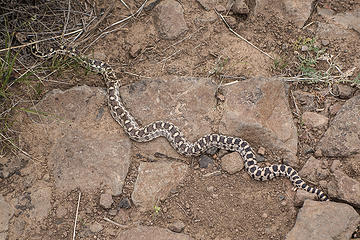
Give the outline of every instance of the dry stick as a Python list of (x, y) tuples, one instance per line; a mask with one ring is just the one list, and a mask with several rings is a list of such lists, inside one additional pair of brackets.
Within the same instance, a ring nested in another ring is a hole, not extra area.
[(81, 192), (79, 192), (78, 201), (77, 206), (75, 219), (73, 231), (73, 238), (71, 239), (75, 240), (76, 230), (77, 221), (79, 208), (81, 196)]
[(17, 149), (23, 153), (23, 154), (32, 159), (33, 158), (29, 155), (31, 154), (29, 154), (23, 150), (15, 144), (9, 139), (5, 138), (7, 137), (5, 136), (0, 132), (0, 135), (3, 139), (7, 139), (8, 142)]
[[(64, 28), (62, 33), (63, 37), (66, 31), (70, 16), (71, 2), (71, 0), (69, 0), (68, 3), (68, 11), (67, 18), (65, 20)], [(63, 43), (63, 39), (62, 37), (62, 41)]]
[(116, 222), (106, 217), (103, 218), (103, 219), (113, 224), (122, 228), (127, 228), (130, 226), (126, 225), (123, 225)]
[(123, 5), (130, 10), (129, 6), (122, 0), (120, 0)]
[(226, 21), (222, 15), (215, 9), (214, 9), (218, 16), (220, 16), (220, 17), (230, 31), (238, 37), (256, 49), (271, 59), (274, 60), (274, 58), (270, 55), (257, 47), (252, 43), (243, 37), (233, 30), (230, 26)]
[[(57, 39), (63, 37), (63, 35), (59, 35), (50, 38), (39, 40), (32, 42), (31, 42), (24, 44), (15, 46), (2, 49), (0, 49), (0, 52), (8, 51), (14, 49), (22, 48), (24, 47), (33, 45), (38, 43), (47, 41)], [(79, 29), (72, 32), (65, 34), (64, 35), (64, 36), (71, 35), (77, 33), (84, 30), (80, 29)]]

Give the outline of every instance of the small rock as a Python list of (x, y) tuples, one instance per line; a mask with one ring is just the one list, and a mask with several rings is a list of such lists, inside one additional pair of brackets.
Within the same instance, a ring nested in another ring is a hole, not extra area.
[(334, 160), (330, 168), (330, 170), (332, 173), (336, 171), (334, 170), (337, 170), (341, 164), (340, 160)]
[(0, 232), (7, 231), (8, 229), (8, 225), (10, 220), (13, 216), (14, 214), (14, 210), (12, 206), (8, 203), (7, 203), (2, 195), (0, 195)]
[(338, 96), (342, 99), (347, 99), (351, 98), (355, 91), (355, 89), (350, 86), (349, 86), (342, 84), (338, 84), (333, 87), (333, 93)]
[(247, 5), (244, 0), (236, 0), (233, 5), (231, 9), (234, 14), (244, 15), (245, 14), (249, 14), (250, 11)]
[(130, 53), (131, 57), (135, 58), (141, 51), (142, 50), (139, 44), (134, 44), (130, 49)]
[(61, 218), (65, 217), (67, 213), (67, 209), (62, 205), (60, 205), (56, 210), (56, 216), (57, 218)]
[(334, 178), (334, 180), (333, 181), (329, 183), (328, 191), (330, 195), (334, 197), (350, 203), (355, 206), (360, 207), (360, 182), (350, 177), (341, 171), (339, 170), (335, 170), (333, 174)]
[(180, 233), (184, 230), (185, 226), (185, 225), (182, 221), (178, 220), (176, 220), (176, 221), (170, 224), (168, 228), (170, 228), (168, 229), (174, 232), (179, 233)]
[(211, 193), (213, 193), (215, 189), (214, 186), (209, 186), (208, 188), (207, 186), (207, 191)]
[(302, 120), (306, 126), (312, 129), (316, 128), (317, 129), (324, 128), (327, 126), (328, 122), (328, 118), (320, 114), (312, 112), (304, 112), (302, 116)]
[(213, 159), (206, 155), (201, 155), (200, 158), (199, 162), (200, 168), (208, 168), (208, 165), (213, 163)]
[(121, 199), (121, 200), (119, 204), (119, 207), (122, 208), (129, 209), (131, 206), (130, 200), (128, 198), (125, 198)]
[(106, 209), (110, 209), (112, 205), (113, 202), (112, 195), (108, 193), (103, 193), (105, 194), (101, 194), (100, 199), (100, 206), (101, 206)]
[(109, 215), (114, 216), (116, 216), (118, 212), (116, 209), (112, 209), (109, 211)]
[(266, 151), (264, 147), (259, 147), (258, 151), (256, 152), (259, 154), (263, 156), (265, 155), (265, 151)]
[(233, 28), (237, 25), (237, 21), (235, 17), (230, 16), (226, 16), (224, 17), (227, 23)]
[(215, 8), (217, 11), (221, 13), (226, 11), (226, 8), (222, 5), (216, 5)]
[(301, 49), (302, 52), (305, 52), (309, 50), (309, 47), (307, 46), (302, 46)]
[(336, 102), (336, 103), (330, 106), (329, 108), (329, 112), (331, 116), (332, 116), (336, 115), (338, 111), (342, 108), (343, 104), (344, 103), (338, 102)]
[(300, 189), (299, 188), (296, 192), (294, 202), (294, 206), (298, 207), (302, 207), (306, 199), (314, 200), (316, 199), (316, 195)]
[(218, 149), (217, 147), (210, 147), (206, 152), (206, 154), (211, 155), (213, 155), (217, 153)]
[(240, 171), (244, 168), (244, 164), (238, 153), (234, 152), (221, 157), (221, 165), (222, 169), (230, 174), (233, 174)]
[(210, 11), (213, 7), (214, 1), (212, 0), (197, 0), (197, 1), (206, 11)]
[(321, 42), (323, 46), (328, 46), (330, 42), (328, 41), (330, 40), (322, 40)]
[(175, 39), (182, 34), (188, 30), (188, 28), (185, 21), (183, 12), (184, 12), (183, 8), (182, 8), (181, 4), (174, 0), (164, 0), (157, 5), (155, 9), (154, 20), (161, 37), (165, 39)]
[(97, 233), (103, 230), (103, 226), (99, 223), (98, 222), (94, 222), (94, 223), (90, 225), (90, 231), (93, 233)]
[(321, 157), (322, 155), (322, 151), (319, 149), (317, 149), (314, 154), (315, 157)]
[(295, 91), (293, 93), (298, 103), (299, 108), (303, 111), (315, 111), (317, 107), (317, 105), (315, 97), (313, 94), (299, 90)]

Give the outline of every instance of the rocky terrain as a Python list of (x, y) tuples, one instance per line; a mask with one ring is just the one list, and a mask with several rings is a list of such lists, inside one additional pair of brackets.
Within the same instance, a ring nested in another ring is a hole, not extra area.
[[(242, 239), (285, 239), (289, 240), (312, 239), (349, 239), (360, 223), (360, 91), (356, 81), (360, 81), (360, 4), (356, 1), (254, 1), (224, 1), (208, 0), (186, 1), (165, 0), (161, 1), (145, 1), (140, 15), (132, 18), (117, 31), (110, 33), (95, 44), (90, 55), (111, 64), (122, 82), (121, 97), (128, 108), (142, 126), (157, 120), (168, 120), (177, 125), (192, 142), (207, 133), (218, 132), (246, 139), (255, 151), (260, 165), (265, 166), (274, 163), (284, 163), (293, 166), (305, 181), (324, 190), (330, 198), (331, 202), (318, 202), (314, 195), (301, 190), (295, 191), (288, 179), (280, 178), (266, 182), (253, 181), (248, 175), (238, 154), (212, 149), (198, 158), (186, 158), (180, 155), (162, 138), (146, 143), (137, 143), (130, 140), (120, 126), (112, 119), (107, 106), (105, 85), (101, 76), (82, 69), (75, 73), (72, 69), (63, 76), (49, 76), (61, 82), (57, 85), (47, 84), (45, 93), (32, 105), (23, 104), (29, 111), (14, 110), (14, 126), (16, 130), (18, 151), (0, 156), (0, 240), (31, 239), (176, 239), (187, 240), (214, 239), (219, 240)], [(298, 59), (315, 48), (327, 49), (317, 60), (319, 72), (327, 68), (330, 77), (310, 78), (298, 65), (305, 64)], [(137, 11), (144, 2), (117, 1), (113, 7), (106, 24), (121, 20)], [(100, 8), (107, 9), (111, 2), (98, 2)]]

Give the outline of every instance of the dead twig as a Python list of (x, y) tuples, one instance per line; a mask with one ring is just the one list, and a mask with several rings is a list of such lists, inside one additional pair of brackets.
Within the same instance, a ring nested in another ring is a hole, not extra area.
[(215, 9), (214, 9), (217, 14), (222, 20), (230, 31), (234, 34), (239, 38), (246, 42), (247, 43), (251, 46), (255, 48), (255, 49), (259, 51), (271, 59), (274, 60), (274, 58), (272, 56), (260, 49), (252, 43), (243, 37), (233, 30), (222, 15)]
[(73, 232), (73, 238), (71, 239), (75, 240), (76, 232), (76, 228), (78, 216), (79, 208), (81, 197), (81, 192), (79, 192), (78, 201), (77, 205), (75, 218)]
[(124, 228), (128, 228), (129, 226), (130, 225), (126, 225), (120, 224), (106, 217), (102, 218), (106, 221), (107, 221), (119, 227)]

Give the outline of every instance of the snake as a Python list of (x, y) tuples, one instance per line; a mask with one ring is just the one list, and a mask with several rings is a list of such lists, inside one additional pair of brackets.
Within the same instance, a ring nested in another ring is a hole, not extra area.
[(124, 130), (130, 139), (137, 142), (148, 142), (160, 137), (166, 138), (170, 145), (181, 155), (188, 157), (197, 157), (204, 153), (209, 149), (214, 147), (232, 152), (237, 152), (243, 160), (245, 169), (252, 179), (260, 181), (266, 181), (278, 177), (287, 177), (291, 182), (295, 189), (301, 189), (311, 193), (316, 194), (318, 200), (323, 201), (330, 201), (329, 197), (320, 189), (316, 187), (312, 187), (305, 182), (294, 168), (285, 164), (274, 164), (264, 167), (258, 166), (255, 153), (248, 142), (237, 136), (230, 136), (219, 133), (213, 133), (205, 135), (193, 142), (188, 140), (178, 126), (170, 122), (159, 120), (148, 124), (144, 126), (140, 126), (135, 118), (126, 107), (121, 97), (120, 92), (121, 82), (116, 76), (115, 72), (110, 65), (105, 62), (82, 56), (74, 49), (70, 47), (61, 46), (57, 49), (51, 49), (46, 53), (42, 52), (38, 50), (37, 44), (32, 44), (31, 51), (36, 57), (49, 58), (57, 54), (67, 55), (79, 59), (82, 64), (89, 67), (93, 71), (102, 75), (104, 79), (107, 88), (108, 104), (111, 116)]

